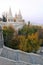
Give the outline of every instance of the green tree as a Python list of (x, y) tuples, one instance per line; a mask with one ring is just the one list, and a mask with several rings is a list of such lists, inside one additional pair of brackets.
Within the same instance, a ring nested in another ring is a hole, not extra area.
[(30, 36), (32, 33), (36, 33), (41, 27), (39, 26), (35, 26), (29, 25), (25, 25), (23, 28), (18, 31), (19, 36), (20, 35), (25, 35), (26, 37), (29, 33)]
[(15, 35), (12, 39), (10, 43), (10, 47), (14, 49), (19, 49), (19, 40), (18, 35)]
[(8, 27), (4, 26), (3, 29), (3, 33), (4, 39), (4, 43), (6, 46), (10, 46), (10, 44), (14, 35), (14, 33), (15, 31), (13, 27), (11, 26)]
[(3, 22), (6, 22), (7, 20), (5, 16), (3, 16)]

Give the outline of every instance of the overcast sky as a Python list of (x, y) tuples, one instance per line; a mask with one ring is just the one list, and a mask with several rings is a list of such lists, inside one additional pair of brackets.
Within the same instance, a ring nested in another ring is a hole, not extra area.
[(0, 17), (4, 11), (5, 11), (5, 12), (9, 10), (10, 6), (11, 7), (13, 15), (14, 17), (15, 13), (16, 13), (20, 12), (18, 11), (21, 10), (22, 15), (25, 20), (28, 21), (29, 20), (33, 23), (43, 24), (43, 0), (0, 0)]

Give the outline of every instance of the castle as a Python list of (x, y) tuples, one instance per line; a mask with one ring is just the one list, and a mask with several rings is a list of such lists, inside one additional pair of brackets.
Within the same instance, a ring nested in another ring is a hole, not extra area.
[(6, 18), (6, 21), (2, 21), (4, 20), (0, 21), (0, 25), (1, 27), (6, 26), (12, 25), (16, 30), (21, 29), (25, 24), (24, 18), (23, 20), (20, 10), (18, 14), (15, 14), (15, 17), (12, 16), (12, 12), (10, 7), (9, 10), (9, 12), (5, 13), (4, 11), (3, 16), (4, 17)]
[[(14, 50), (4, 46), (3, 34), (2, 33), (2, 28), (4, 25), (6, 26), (10, 25), (15, 26), (13, 27), (17, 30), (22, 28), (25, 24), (24, 20), (22, 18), (20, 11), (19, 12), (18, 16), (16, 13), (15, 18), (13, 18), (12, 13), (10, 8), (9, 13), (4, 13), (3, 15), (4, 19), (3, 20), (1, 19), (3, 21), (0, 21), (0, 65), (43, 65), (43, 57), (40, 55), (33, 53), (28, 53), (18, 50)], [(5, 18), (5, 23), (4, 21)], [(1, 26), (2, 26), (2, 27), (1, 27)]]

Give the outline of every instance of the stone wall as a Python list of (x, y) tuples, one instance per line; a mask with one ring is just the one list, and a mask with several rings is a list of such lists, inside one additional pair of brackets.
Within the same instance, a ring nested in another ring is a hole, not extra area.
[(20, 22), (16, 21), (18, 22), (12, 22), (14, 21), (10, 22), (9, 21), (7, 22), (2, 22), (1, 20), (0, 25), (3, 29), (3, 26), (7, 26), (11, 25), (17, 30), (22, 28), (25, 24), (25, 22)]
[[(14, 61), (3, 57), (0, 57), (0, 65), (32, 65), (32, 64), (20, 61), (16, 62), (18, 61)], [(38, 65), (38, 64), (37, 63), (37, 65)]]
[(3, 33), (1, 25), (0, 28), (0, 48), (3, 48), (4, 41), (3, 37)]
[(15, 50), (5, 47), (4, 47), (1, 53), (1, 56), (15, 61), (22, 61), (33, 64), (39, 64), (43, 65), (43, 57), (42, 57), (39, 55), (32, 53), (27, 53), (19, 50)]

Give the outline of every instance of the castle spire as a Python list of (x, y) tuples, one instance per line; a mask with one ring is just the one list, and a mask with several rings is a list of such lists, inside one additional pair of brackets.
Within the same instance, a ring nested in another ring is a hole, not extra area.
[(12, 12), (10, 7), (9, 9), (9, 15), (13, 16), (12, 15)]
[(7, 14), (7, 21), (11, 22), (14, 21), (13, 18), (11, 8), (9, 8), (9, 12)]
[(21, 20), (22, 18), (21, 11), (19, 10), (18, 16)]

